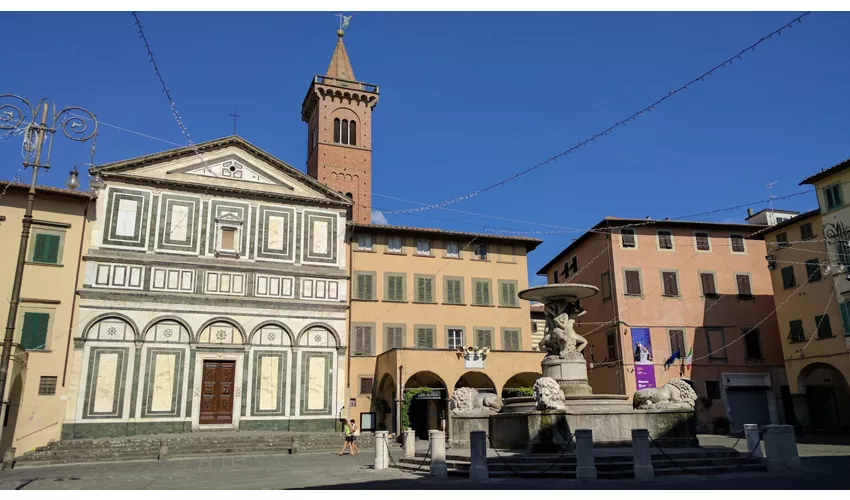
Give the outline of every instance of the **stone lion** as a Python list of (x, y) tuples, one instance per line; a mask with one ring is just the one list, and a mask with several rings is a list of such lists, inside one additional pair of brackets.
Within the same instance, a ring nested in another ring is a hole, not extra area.
[(550, 377), (541, 377), (535, 383), (533, 387), (533, 392), (536, 403), (537, 410), (553, 410), (566, 408), (566, 401), (563, 393), (557, 381)]
[(693, 410), (697, 396), (689, 382), (683, 379), (673, 379), (661, 387), (642, 389), (635, 392), (633, 398), (633, 405), (635, 409), (676, 409)]
[(450, 408), (453, 415), (465, 415), (497, 413), (501, 410), (502, 406), (501, 400), (496, 394), (488, 393), (480, 393), (474, 388), (463, 387), (456, 389), (452, 394), (450, 401)]

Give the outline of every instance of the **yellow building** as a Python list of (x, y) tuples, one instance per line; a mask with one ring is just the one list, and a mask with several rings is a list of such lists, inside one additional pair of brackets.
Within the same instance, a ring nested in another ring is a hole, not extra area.
[[(403, 400), (395, 396), (417, 388), (427, 387), (434, 390), (429, 393), (417, 392), (408, 412), (411, 426), (421, 438), (430, 429), (439, 429), (447, 409), (446, 402), (455, 388), (474, 387), (480, 391), (502, 394), (505, 389), (531, 386), (540, 374), (541, 353), (533, 351), (529, 304), (517, 298), (517, 292), (527, 287), (527, 254), (542, 242), (536, 239), (456, 232), (433, 229), (352, 223), (350, 234), (351, 289), (349, 370), (348, 379), (349, 403), (348, 414), (359, 421), (363, 430), (399, 430)], [(464, 349), (471, 346), (490, 348), (485, 356), (476, 356)]]
[[(36, 193), (32, 225), (23, 278), (13, 346), (4, 396), (0, 446), (0, 456), (11, 445), (19, 454), (60, 438), (64, 416), (68, 379), (70, 333), (75, 321), (75, 288), (80, 271), (80, 254), (87, 246), (90, 223), (94, 216), (93, 200), (88, 193), (48, 187), (38, 187)], [(0, 290), (5, 300), (0, 301), (0, 317), (7, 318), (15, 271), (28, 186), (12, 183), (0, 200), (0, 255), (4, 255), (4, 263), (0, 268)]]

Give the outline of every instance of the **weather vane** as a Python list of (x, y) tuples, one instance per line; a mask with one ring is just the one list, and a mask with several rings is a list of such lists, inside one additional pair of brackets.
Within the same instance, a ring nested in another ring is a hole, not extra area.
[(340, 24), (339, 31), (343, 33), (344, 33), (348, 26), (349, 26), (350, 20), (353, 15), (345, 16), (345, 15), (341, 13), (335, 15), (340, 18)]

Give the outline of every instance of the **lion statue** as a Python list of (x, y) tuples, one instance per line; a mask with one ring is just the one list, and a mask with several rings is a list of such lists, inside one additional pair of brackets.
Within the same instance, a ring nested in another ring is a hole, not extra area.
[(566, 401), (563, 393), (557, 381), (550, 377), (541, 377), (535, 383), (533, 387), (533, 392), (536, 403), (537, 410), (553, 410), (566, 408)]
[(694, 408), (697, 395), (688, 380), (683, 379), (673, 379), (661, 387), (642, 389), (635, 392), (633, 398), (633, 407), (636, 409), (674, 409), (693, 410)]
[(474, 388), (463, 387), (454, 390), (450, 400), (450, 407), (452, 415), (468, 415), (498, 413), (502, 407), (501, 399), (495, 394), (489, 393), (480, 393)]

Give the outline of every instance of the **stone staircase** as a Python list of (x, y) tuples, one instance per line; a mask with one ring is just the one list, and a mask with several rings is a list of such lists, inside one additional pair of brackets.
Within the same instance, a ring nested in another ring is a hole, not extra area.
[[(16, 457), (16, 467), (21, 466), (140, 460), (157, 460), (161, 444), (168, 447), (168, 458), (233, 455), (287, 454), (292, 452), (294, 438), (296, 445), (296, 453), (323, 451), (337, 451), (342, 448), (344, 437), (341, 433), (259, 432), (208, 431), (183, 434), (172, 434), (77, 440), (57, 441)], [(374, 448), (374, 436), (364, 432), (357, 440), (358, 447), (365, 450)]]
[[(709, 449), (698, 448), (669, 452), (667, 457), (661, 453), (652, 453), (651, 458), (656, 476), (666, 476), (684, 474), (702, 474), (707, 475), (740, 472), (759, 472), (767, 470), (761, 459), (749, 458), (744, 454), (729, 448)], [(575, 479), (577, 462), (574, 454), (559, 455), (555, 454), (516, 454), (502, 453), (501, 456), (488, 456), (487, 460), (490, 477), (554, 478)], [(630, 479), (634, 477), (633, 469), (634, 465), (633, 455), (625, 451), (621, 453), (610, 453), (595, 456), (598, 479)], [(469, 456), (452, 454), (449, 450), (446, 456), (446, 460), (449, 476), (468, 477), (470, 465)], [(426, 453), (419, 451), (414, 458), (395, 458), (397, 466), (400, 470), (413, 471), (419, 468), (419, 472), (428, 473), (430, 464), (430, 457), (426, 458)], [(488, 450), (488, 455), (493, 455), (493, 450)]]

